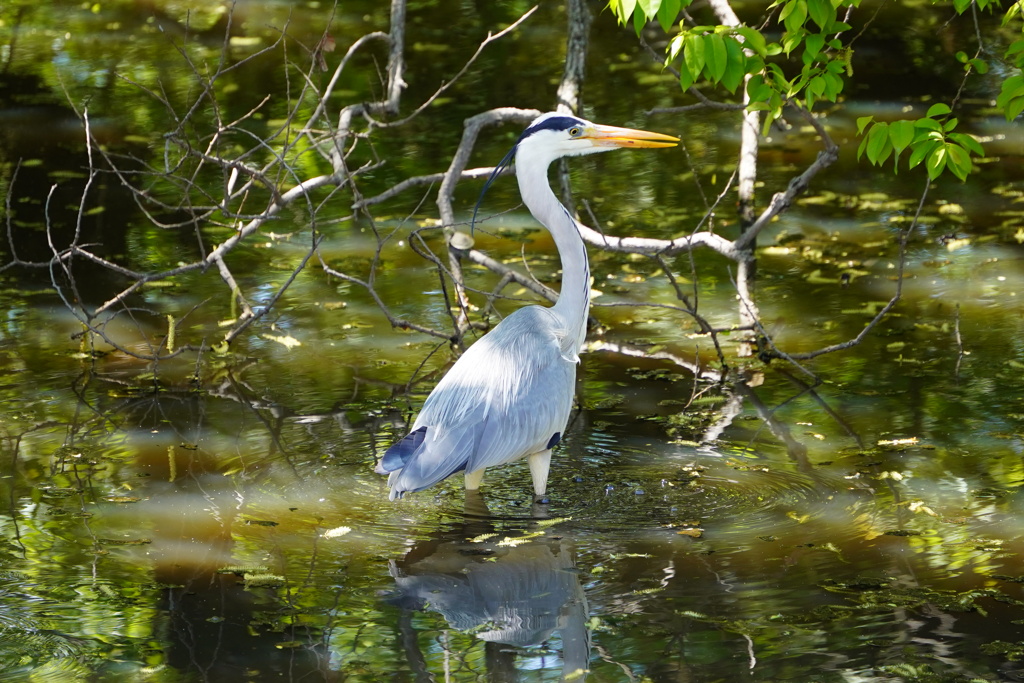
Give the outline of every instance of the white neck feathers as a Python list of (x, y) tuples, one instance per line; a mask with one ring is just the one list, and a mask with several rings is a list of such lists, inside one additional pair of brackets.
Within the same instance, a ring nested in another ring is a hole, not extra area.
[(552, 159), (541, 151), (521, 147), (516, 154), (517, 177), (522, 198), (534, 217), (548, 229), (552, 236), (560, 257), (562, 269), (562, 280), (559, 298), (552, 310), (564, 323), (569, 337), (576, 339), (574, 354), (585, 338), (590, 299), (590, 273), (586, 250), (576, 222), (556, 197), (550, 187), (547, 176), (547, 169)]

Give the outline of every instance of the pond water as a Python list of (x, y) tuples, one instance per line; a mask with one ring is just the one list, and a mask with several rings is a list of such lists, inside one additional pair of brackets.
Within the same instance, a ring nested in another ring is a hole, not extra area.
[[(156, 364), (142, 362), (89, 336), (56, 294), (46, 270), (12, 266), (0, 272), (0, 492), (0, 681), (208, 681), (334, 680), (557, 681), (1024, 681), (1024, 270), (1021, 265), (1024, 134), (988, 108), (983, 80), (962, 117), (992, 154), (964, 184), (946, 178), (929, 189), (920, 223), (907, 238), (902, 301), (861, 345), (797, 365), (737, 358), (738, 337), (722, 336), (732, 373), (722, 382), (712, 343), (681, 313), (659, 262), (592, 252), (597, 326), (579, 370), (578, 406), (552, 463), (549, 506), (533, 506), (524, 462), (488, 474), (482, 496), (464, 494), (458, 477), (392, 504), (374, 461), (400, 435), (453, 356), (445, 343), (391, 327), (364, 289), (307, 267), (268, 316), (222, 352), (211, 350), (220, 322), (236, 315), (216, 273), (192, 273), (144, 290), (133, 310), (106, 325), (107, 335), (134, 349), (166, 333), (165, 314), (184, 321), (179, 336), (210, 339), (204, 350)], [(73, 226), (85, 179), (81, 127), (68, 106), (88, 102), (97, 126), (118, 150), (167, 130), (159, 108), (130, 83), (167, 77), (167, 98), (186, 97), (190, 81), (167, 38), (169, 21), (214, 27), (221, 14), (187, 3), (17, 4), (2, 10), (3, 181), (23, 260), (46, 259), (46, 194), (55, 236)], [(879, 172), (855, 161), (854, 119), (868, 113), (884, 118), (921, 104), (919, 88), (952, 96), (959, 64), (918, 79), (914, 67), (945, 55), (932, 41), (942, 12), (899, 9), (865, 33), (859, 90), (827, 119), (843, 155), (761, 240), (757, 296), (766, 330), (786, 353), (807, 351), (853, 338), (896, 291), (900, 237), (925, 188), (921, 174)], [(647, 108), (688, 102), (596, 4), (586, 112), (604, 122), (683, 134), (686, 152), (625, 152), (572, 162), (574, 188), (610, 233), (664, 237), (687, 233), (704, 212), (696, 183), (711, 197), (723, 188), (738, 147), (733, 120), (720, 114), (643, 115)], [(385, 164), (363, 190), (375, 193), (408, 176), (446, 169), (467, 116), (500, 104), (549, 108), (562, 67), (563, 7), (545, 3), (520, 32), (490, 47), (466, 82), (409, 126), (377, 141)], [(521, 3), (466, 3), (456, 28), (440, 2), (410, 6), (408, 102), (419, 103), (471, 54), (479, 40), (529, 8)], [(376, 209), (377, 226), (399, 233), (385, 250), (377, 290), (395, 314), (441, 330), (450, 322), (435, 269), (407, 246), (411, 225), (436, 219), (432, 196), (416, 190)], [(153, 230), (117, 182), (102, 178), (102, 210), (86, 223), (88, 238), (140, 269), (158, 269), (196, 256), (190, 236)], [(487, 195), (488, 218), (476, 246), (557, 283), (553, 245), (521, 207), (509, 178)], [(234, 257), (232, 268), (254, 304), (266, 304), (304, 256), (309, 243), (299, 217)], [(274, 41), (274, 26), (315, 45), (328, 9), (315, 3), (246, 2), (237, 7), (241, 51)], [(733, 266), (707, 251), (672, 261), (678, 279), (699, 294), (701, 313), (718, 326), (736, 324)], [(759, 172), (761, 205), (818, 153), (796, 129), (765, 140)], [(334, 267), (369, 262), (377, 247), (369, 223), (346, 221), (325, 229), (319, 253)], [(229, 111), (243, 111), (286, 86), (270, 57), (233, 75), (223, 94)], [(387, 9), (367, 1), (341, 4), (331, 26), (340, 47), (387, 24)], [(117, 277), (81, 266), (77, 296), (97, 306), (125, 285)], [(338, 96), (355, 100), (379, 89), (374, 61), (362, 56)], [(472, 164), (500, 160), (517, 131), (486, 132)], [(460, 217), (470, 213), (480, 184), (468, 183), (456, 195)], [(469, 283), (488, 293), (497, 276), (467, 267)], [(723, 234), (736, 230), (730, 206), (717, 212)]]

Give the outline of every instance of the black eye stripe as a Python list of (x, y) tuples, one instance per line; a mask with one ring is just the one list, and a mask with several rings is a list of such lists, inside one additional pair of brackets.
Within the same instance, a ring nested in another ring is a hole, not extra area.
[(523, 134), (521, 139), (524, 139), (542, 130), (567, 130), (578, 127), (582, 124), (578, 119), (567, 116), (555, 116), (547, 119), (527, 129)]

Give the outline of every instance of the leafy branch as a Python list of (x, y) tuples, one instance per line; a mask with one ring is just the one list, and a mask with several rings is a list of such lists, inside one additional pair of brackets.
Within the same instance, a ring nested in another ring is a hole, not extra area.
[[(664, 62), (677, 74), (681, 87), (696, 94), (695, 85), (720, 86), (733, 96), (746, 76), (745, 92), (748, 110), (765, 112), (761, 133), (766, 135), (771, 125), (782, 117), (786, 106), (799, 105), (812, 112), (818, 103), (837, 103), (853, 75), (854, 39), (843, 40), (852, 27), (847, 21), (861, 0), (778, 0), (769, 6), (770, 16), (762, 26), (697, 24), (687, 12), (693, 0), (611, 0), (610, 5), (621, 24), (631, 23), (638, 34), (649, 21), (657, 21), (666, 32), (676, 31), (669, 41)], [(972, 156), (984, 156), (983, 147), (967, 134), (955, 131), (957, 119), (937, 119), (952, 112), (949, 106), (931, 111), (924, 117), (889, 126), (860, 119), (857, 132), (866, 136), (860, 151), (875, 165), (909, 148), (911, 153), (910, 168), (924, 162), (930, 178), (935, 180), (947, 169), (962, 181), (973, 168)], [(1003, 54), (1006, 73), (996, 103), (1010, 122), (1024, 111), (1024, 35), (1010, 44)], [(959, 15), (975, 8), (991, 11), (1004, 5), (998, 0), (954, 0), (954, 8)], [(988, 74), (990, 65), (978, 55), (972, 57), (961, 51), (955, 55), (968, 73)], [(1012, 2), (1003, 14), (1002, 28), (1021, 23), (1021, 2)], [(780, 35), (776, 42), (768, 36)]]

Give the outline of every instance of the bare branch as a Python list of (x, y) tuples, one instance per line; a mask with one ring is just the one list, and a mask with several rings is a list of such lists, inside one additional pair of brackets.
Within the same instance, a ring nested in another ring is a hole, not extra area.
[[(360, 209), (382, 203), (396, 196), (409, 189), (425, 185), (431, 185), (448, 177), (448, 172), (442, 172), (425, 175), (410, 177), (398, 183), (387, 190), (373, 197), (360, 199), (353, 205), (352, 209)], [(459, 180), (469, 180), (489, 177), (494, 171), (496, 167), (484, 167), (462, 171), (459, 176)]]
[(702, 368), (699, 364), (688, 361), (677, 355), (662, 351), (651, 352), (637, 346), (615, 343), (599, 339), (586, 342), (583, 348), (586, 352), (607, 351), (633, 357), (667, 360), (690, 371), (696, 377), (717, 382), (723, 379), (724, 375), (718, 371)]
[(589, 30), (592, 19), (585, 0), (569, 0), (566, 4), (568, 32), (565, 63), (562, 77), (556, 96), (558, 111), (570, 114), (578, 114), (581, 103), (581, 90), (585, 74), (589, 40)]
[(692, 250), (701, 246), (710, 248), (724, 256), (737, 260), (741, 255), (734, 242), (711, 232), (703, 231), (669, 240), (638, 237), (620, 237), (604, 235), (582, 224), (580, 234), (587, 243), (608, 251), (623, 253), (633, 253), (651, 255), (673, 255)]
[(469, 157), (473, 150), (480, 132), (485, 126), (496, 125), (511, 122), (522, 124), (528, 123), (541, 114), (539, 110), (506, 107), (489, 110), (466, 119), (462, 138), (443, 180), (438, 192), (437, 204), (443, 226), (450, 226), (455, 224), (454, 211), (452, 207), (452, 198), (457, 181), (461, 176)]
[(463, 253), (469, 260), (490, 270), (502, 276), (502, 279), (514, 282), (528, 289), (538, 295), (553, 303), (557, 300), (558, 296), (557, 292), (532, 278), (523, 275), (517, 271), (508, 267), (474, 248)]
[(410, 114), (403, 118), (393, 122), (375, 122), (378, 127), (393, 127), (403, 125), (417, 116), (460, 79), (476, 61), (487, 45), (498, 40), (516, 29), (537, 10), (538, 6), (535, 6), (522, 15), (514, 22), (504, 29), (495, 34), (488, 33), (487, 37), (479, 44), (476, 50), (458, 73), (442, 85)]
[(805, 191), (814, 177), (819, 173), (833, 164), (838, 158), (839, 149), (823, 127), (812, 114), (801, 107), (798, 109), (804, 117), (815, 129), (822, 141), (824, 148), (818, 155), (815, 161), (799, 175), (791, 179), (785, 191), (774, 195), (768, 207), (759, 215), (755, 221), (735, 242), (735, 249), (745, 250), (751, 247), (759, 232), (765, 228), (776, 215), (789, 208), (796, 197)]

